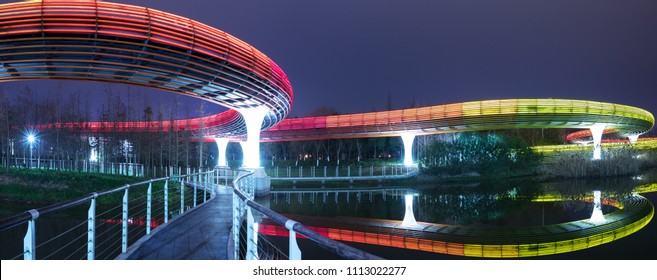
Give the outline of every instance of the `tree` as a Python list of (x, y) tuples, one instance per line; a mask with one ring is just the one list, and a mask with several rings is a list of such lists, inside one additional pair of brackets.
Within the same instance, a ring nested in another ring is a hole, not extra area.
[(199, 120), (198, 137), (198, 167), (200, 168), (205, 167), (203, 163), (203, 157), (204, 129), (204, 119), (206, 106), (204, 102), (202, 102), (198, 105), (197, 110), (197, 112), (199, 116)]

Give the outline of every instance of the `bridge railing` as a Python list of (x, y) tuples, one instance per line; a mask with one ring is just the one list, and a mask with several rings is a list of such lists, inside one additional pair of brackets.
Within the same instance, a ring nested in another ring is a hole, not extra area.
[(342, 177), (346, 178), (371, 177), (386, 177), (403, 176), (418, 172), (418, 165), (406, 166), (407, 165), (356, 166), (346, 165), (348, 166), (286, 166), (282, 167), (276, 166), (265, 168), (266, 172), (270, 177), (283, 179), (292, 178), (331, 178)]
[(151, 230), (207, 201), (215, 195), (214, 190), (207, 187), (215, 180), (213, 171), (185, 175), (159, 178), (131, 184), (108, 190), (91, 193), (78, 198), (34, 209), (0, 220), (0, 239), (3, 245), (0, 254), (1, 259), (23, 259), (27, 260), (44, 259), (113, 259), (128, 250), (129, 246), (145, 235), (151, 234)]
[[(233, 180), (233, 224), (234, 258), (251, 260), (262, 259), (283, 259), (298, 260), (302, 259), (302, 253), (297, 242), (297, 233), (301, 235), (320, 247), (345, 259), (382, 259), (379, 257), (331, 239), (307, 228), (300, 223), (290, 219), (265, 207), (254, 201), (256, 186), (256, 181), (253, 170), (241, 170), (240, 174)], [(276, 223), (285, 227), (288, 231), (288, 250), (279, 247), (259, 233), (254, 213), (258, 214), (263, 218), (267, 218)], [(263, 245), (263, 241), (268, 244)]]

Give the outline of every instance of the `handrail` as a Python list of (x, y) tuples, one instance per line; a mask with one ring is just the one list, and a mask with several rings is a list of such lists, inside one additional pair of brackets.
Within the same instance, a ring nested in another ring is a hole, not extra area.
[(35, 211), (41, 215), (61, 211), (84, 203), (89, 201), (95, 197), (99, 197), (132, 188), (133, 187), (144, 185), (155, 182), (162, 181), (191, 176), (197, 176), (203, 174), (211, 174), (215, 171), (207, 171), (205, 172), (200, 172), (192, 174), (178, 175), (153, 179), (130, 184), (127, 184), (120, 187), (109, 190), (99, 192), (91, 193), (81, 197), (49, 205), (39, 208), (28, 210), (22, 213), (0, 220), (0, 231), (8, 229), (26, 222), (33, 218), (29, 211)]
[[(246, 173), (241, 174), (232, 182), (234, 194), (243, 201), (250, 207), (261, 213), (277, 223), (284, 226), (290, 230), (304, 236), (326, 250), (336, 254), (346, 259), (369, 260), (381, 260), (382, 258), (367, 252), (357, 249), (345, 244), (329, 238), (309, 229), (300, 223), (282, 215), (255, 202), (240, 190), (238, 185), (239, 181), (249, 176), (253, 176), (254, 171), (250, 170), (239, 170), (242, 171), (246, 171)], [(237, 207), (237, 204), (232, 207)]]
[[(117, 249), (121, 253), (126, 253), (131, 243), (130, 238), (134, 238), (133, 234), (139, 235), (138, 231), (130, 227), (132, 209), (138, 213), (144, 213), (145, 218), (144, 225), (146, 235), (151, 234), (151, 229), (157, 227), (160, 222), (154, 222), (154, 218), (163, 217), (163, 222), (167, 223), (170, 215), (175, 215), (174, 207), (170, 208), (169, 181), (180, 181), (179, 187), (180, 209), (178, 215), (184, 214), (186, 209), (200, 205), (207, 202), (207, 189), (211, 182), (214, 182), (214, 170), (183, 175), (178, 175), (147, 180), (125, 185), (108, 190), (88, 194), (80, 197), (31, 210), (0, 220), (0, 232), (21, 225), (27, 225), (21, 253), (11, 259), (16, 259), (22, 256), (26, 260), (33, 260), (37, 258), (36, 252), (42, 246), (75, 230), (80, 229), (82, 225), (87, 224), (87, 230), (77, 236), (74, 240), (50, 253), (45, 255), (44, 259), (48, 259), (63, 251), (73, 250), (68, 256), (62, 257), (66, 260), (79, 253), (86, 253), (86, 259), (93, 260), (102, 255), (106, 258), (111, 258)], [(62, 211), (80, 205), (88, 205), (88, 213), (85, 221), (39, 244), (37, 242), (35, 222), (43, 215)], [(123, 193), (121, 202), (116, 206), (100, 214), (96, 213), (97, 198), (116, 193)], [(111, 240), (108, 236), (104, 236), (111, 228), (106, 228), (98, 233), (97, 222), (104, 224), (110, 223), (114, 218), (120, 225), (119, 238), (115, 239), (114, 243), (107, 243)], [(147, 187), (145, 195), (130, 200), (129, 195), (130, 189), (139, 186)], [(185, 202), (185, 191), (186, 187), (193, 187), (191, 202)], [(108, 220), (102, 221), (102, 216), (116, 209), (120, 212)], [(163, 205), (158, 209), (153, 209), (154, 204), (153, 197), (159, 192), (164, 196), (162, 200), (156, 199), (155, 205)], [(153, 183), (164, 181), (162, 190), (153, 192)], [(197, 190), (200, 186), (203, 190), (201, 204), (197, 203)], [(128, 205), (135, 201), (140, 201), (136, 207), (146, 207), (136, 211)], [(81, 241), (85, 235), (88, 240), (81, 246), (73, 245), (74, 241)], [(117, 244), (121, 245), (112, 251), (107, 250)], [(97, 248), (103, 248), (98, 255), (96, 253)], [(214, 191), (209, 195), (214, 198)], [(97, 237), (104, 238), (97, 241)]]

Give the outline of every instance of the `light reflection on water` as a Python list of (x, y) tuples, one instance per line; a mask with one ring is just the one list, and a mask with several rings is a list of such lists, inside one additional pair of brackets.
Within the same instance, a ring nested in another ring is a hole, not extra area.
[[(344, 189), (340, 192), (319, 186), (311, 191), (305, 188), (300, 188), (287, 192), (274, 191), (269, 199), (257, 201), (280, 213), (305, 216), (350, 218), (349, 217), (393, 220), (402, 221), (405, 213), (405, 195), (413, 193), (414, 217), (419, 222), (435, 223), (476, 227), (522, 227), (554, 224), (590, 218), (594, 203), (585, 200), (592, 196), (594, 190), (601, 190), (603, 198), (629, 194), (637, 186), (657, 182), (657, 168), (638, 175), (619, 178), (577, 180), (563, 180), (546, 183), (538, 183), (531, 180), (510, 180), (462, 185), (456, 184), (389, 187), (358, 191), (357, 187)], [(640, 231), (617, 241), (590, 249), (566, 254), (559, 257), (588, 258), (640, 258), (641, 252), (654, 252), (657, 248), (654, 238), (657, 233), (657, 227), (654, 221)], [(78, 223), (85, 217), (85, 208), (52, 216), (45, 216), (39, 219), (39, 235), (52, 236)], [(385, 258), (400, 259), (426, 259), (449, 257), (438, 254), (360, 244), (350, 244), (356, 247), (378, 254)], [(0, 202), (0, 212), (4, 216), (30, 209), (35, 205), (14, 205)], [(21, 250), (21, 244), (7, 244), (3, 242), (1, 253), (3, 260)], [(548, 202), (531, 202), (536, 199), (555, 196), (563, 197), (567, 200)], [(318, 256), (312, 257), (312, 250), (304, 251), (304, 258), (334, 258), (321, 251)], [(645, 195), (653, 204), (657, 204), (657, 193), (650, 193)], [(119, 234), (114, 223), (106, 222), (108, 229), (113, 229), (108, 234)], [(607, 214), (616, 209), (612, 206), (602, 205), (603, 214)], [(25, 230), (17, 228), (6, 234), (23, 235)], [(57, 244), (49, 244), (55, 248), (70, 240), (60, 240)], [(134, 225), (134, 230), (140, 230), (142, 226)], [(112, 249), (118, 244), (108, 244)], [(308, 191), (301, 196), (300, 190)], [(307, 243), (306, 239), (299, 243)]]
[[(343, 219), (351, 217), (393, 220), (403, 220), (405, 213), (405, 195), (412, 194), (415, 219), (419, 222), (481, 227), (496, 226), (532, 226), (559, 223), (589, 218), (592, 212), (593, 204), (585, 199), (592, 196), (594, 190), (572, 193), (560, 193), (543, 184), (522, 181), (521, 185), (486, 186), (477, 188), (453, 186), (430, 187), (424, 186), (414, 188), (406, 187), (377, 188), (373, 189), (360, 188), (332, 190), (328, 189), (317, 189), (273, 191), (269, 200), (270, 208), (278, 213), (319, 217), (339, 217)], [(534, 202), (545, 194), (558, 197), (562, 197), (561, 201)], [(611, 213), (616, 208), (603, 204), (603, 213)]]
[[(640, 175), (621, 178), (614, 178), (579, 180), (563, 180), (539, 183), (528, 180), (508, 180), (500, 182), (488, 182), (465, 186), (453, 185), (430, 186), (422, 185), (410, 187), (381, 188), (369, 191), (355, 187), (338, 192), (337, 199), (333, 190), (306, 186), (292, 190), (288, 193), (273, 193), (271, 198), (267, 202), (273, 210), (310, 222), (319, 221), (330, 223), (331, 219), (337, 221), (371, 219), (397, 220), (400, 224), (404, 216), (404, 194), (414, 193), (415, 216), (418, 222), (455, 225), (471, 227), (497, 227), (497, 228), (538, 226), (590, 219), (593, 212), (593, 194), (596, 189), (602, 192), (602, 210), (605, 215), (617, 210), (618, 201), (630, 194), (638, 186), (644, 186), (657, 183), (657, 169), (652, 169)], [(619, 259), (643, 258), (645, 252), (657, 250), (657, 245), (651, 237), (657, 234), (657, 228), (654, 221), (638, 232), (610, 243), (580, 251), (557, 255), (547, 258)], [(350, 245), (378, 254), (385, 258), (402, 259), (445, 258), (454, 258), (450, 256), (380, 246), (350, 243)], [(656, 202), (654, 192), (645, 195), (654, 205)], [(330, 258), (319, 253), (310, 258)], [(612, 253), (623, 249), (626, 254), (620, 255)], [(315, 219), (303, 217), (325, 217)]]

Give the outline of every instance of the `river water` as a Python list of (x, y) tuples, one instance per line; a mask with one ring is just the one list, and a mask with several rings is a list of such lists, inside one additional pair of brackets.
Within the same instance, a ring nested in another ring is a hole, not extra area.
[[(331, 221), (377, 222), (400, 223), (407, 214), (407, 199), (412, 201), (413, 216), (417, 222), (479, 228), (522, 227), (535, 227), (591, 218), (593, 204), (589, 198), (596, 189), (601, 191), (603, 199), (627, 195), (639, 185), (657, 184), (657, 169), (650, 169), (639, 175), (617, 178), (536, 182), (533, 178), (529, 178), (465, 184), (429, 184), (410, 186), (381, 187), (364, 189), (356, 186), (342, 189), (323, 188), (319, 185), (308, 184), (291, 189), (279, 189), (272, 191), (270, 198), (258, 200), (275, 211), (292, 217), (314, 227), (330, 227)], [(85, 258), (86, 206), (81, 206), (62, 213), (40, 217), (37, 224), (37, 240), (46, 240), (64, 233), (60, 238), (39, 247), (40, 256), (59, 259), (72, 255), (76, 259)], [(609, 243), (583, 250), (536, 258), (549, 259), (654, 259), (657, 248), (657, 222), (651, 221), (646, 227), (631, 235)], [(98, 220), (99, 241), (105, 233), (110, 239), (96, 250), (97, 257), (112, 259), (120, 250), (120, 209), (105, 207), (97, 211), (104, 214)], [(366, 244), (359, 242), (346, 242), (350, 245), (388, 259), (471, 259), (465, 257)], [(10, 259), (20, 255), (25, 225), (0, 232), (0, 259)], [(299, 240), (304, 259), (334, 259), (338, 257), (316, 247), (307, 240)], [(143, 205), (133, 205), (131, 209), (130, 228), (131, 236), (144, 235)], [(2, 203), (0, 207), (0, 216), (5, 217), (30, 209), (34, 205), (21, 205)], [(286, 248), (286, 238), (262, 235), (267, 239)], [(657, 193), (642, 193), (653, 205), (657, 204)], [(603, 203), (602, 212), (608, 214), (617, 210), (614, 206)], [(57, 248), (70, 243), (78, 244), (58, 253)], [(539, 202), (538, 199), (551, 197), (567, 198)], [(161, 217), (155, 217), (153, 223), (161, 223)], [(161, 206), (154, 205), (154, 212), (162, 210)]]
[[(479, 228), (511, 228), (536, 227), (586, 219), (591, 217), (593, 209), (592, 195), (595, 190), (601, 191), (603, 200), (626, 196), (639, 186), (657, 184), (657, 169), (645, 170), (640, 175), (616, 178), (564, 180), (537, 182), (531, 178), (464, 184), (447, 184), (389, 187), (369, 191), (356, 187), (344, 189), (338, 192), (312, 185), (307, 185), (293, 189), (274, 191), (267, 202), (272, 210), (291, 217), (313, 227), (330, 228), (347, 224), (359, 229), (358, 225), (383, 221), (400, 224), (406, 214), (406, 195), (410, 195), (413, 205), (413, 215), (417, 222)], [(657, 222), (651, 221), (647, 226), (635, 233), (615, 241), (586, 249), (567, 253), (537, 257), (541, 259), (654, 259), (657, 248)], [(388, 259), (468, 259), (472, 258), (367, 244), (362, 242), (346, 242), (352, 246)], [(338, 257), (315, 247), (308, 240), (300, 240), (304, 258), (317, 259), (333, 259)], [(641, 194), (657, 206), (657, 192)], [(613, 206), (602, 204), (602, 213), (608, 214), (618, 209)], [(538, 202), (541, 198), (562, 197), (561, 201)], [(274, 242), (286, 242), (278, 237), (269, 237)], [(370, 229), (375, 232), (384, 232)]]

